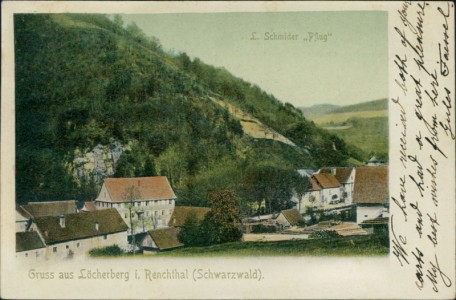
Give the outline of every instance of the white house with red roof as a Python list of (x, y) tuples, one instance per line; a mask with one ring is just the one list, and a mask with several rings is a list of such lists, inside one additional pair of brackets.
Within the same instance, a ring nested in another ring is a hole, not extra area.
[(388, 166), (370, 166), (366, 167), (356, 167), (356, 179), (354, 185), (353, 203), (357, 204), (357, 223), (359, 224), (366, 220), (372, 220), (377, 218), (388, 217), (389, 215), (389, 200), (388, 177)]
[(340, 201), (340, 186), (341, 186), (339, 182), (333, 174), (325, 173), (317, 173), (319, 174), (314, 174), (312, 178), (316, 181), (320, 188), (320, 205), (327, 205), (335, 203)]
[(305, 213), (307, 208), (316, 208), (332, 204), (340, 201), (341, 197), (341, 184), (333, 174), (329, 173), (315, 173), (310, 176), (306, 175), (304, 176), (308, 176), (311, 186), (312, 187), (303, 194), (301, 199), (299, 199), (299, 196), (295, 194), (291, 201), (295, 202), (296, 206), (300, 213)]
[(174, 209), (176, 196), (166, 176), (155, 176), (153, 177), (121, 178), (109, 178), (105, 179), (99, 194), (95, 201), (96, 210), (111, 208), (115, 208), (130, 227), (130, 212), (133, 224), (134, 222), (135, 233), (142, 232), (152, 229), (167, 227)]
[(351, 204), (353, 200), (354, 186), (356, 172), (356, 168), (350, 167), (324, 167), (319, 170), (319, 173), (328, 173), (334, 175), (334, 176), (340, 184), (340, 201), (347, 204)]

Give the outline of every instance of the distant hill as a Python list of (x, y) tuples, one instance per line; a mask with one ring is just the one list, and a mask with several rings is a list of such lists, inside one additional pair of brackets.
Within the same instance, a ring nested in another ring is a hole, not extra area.
[(387, 99), (378, 99), (380, 100), (376, 100), (350, 105), (339, 107), (331, 111), (333, 113), (351, 112), (368, 111), (376, 111), (387, 110), (388, 108), (388, 103)]
[(384, 161), (388, 161), (388, 105), (387, 98), (350, 105), (336, 107), (331, 109), (332, 105), (320, 105), (327, 110), (317, 108), (318, 113), (309, 114), (308, 118), (321, 127), (338, 136), (350, 144), (363, 150), (366, 155), (362, 160), (367, 161), (371, 155), (375, 155)]
[(304, 118), (301, 111), (290, 104), (284, 104), (257, 86), (235, 77), (224, 69), (208, 65), (197, 58), (192, 60), (184, 53), (170, 54), (163, 50), (158, 39), (146, 36), (135, 23), (125, 26), (118, 15), (112, 20), (103, 15), (77, 14), (16, 14), (14, 21), (15, 34), (16, 102), (16, 198), (18, 202), (70, 199), (87, 200), (96, 198), (102, 177), (126, 177), (164, 175), (168, 177), (181, 205), (207, 206), (207, 191), (222, 187), (232, 188), (241, 197), (241, 203), (254, 200), (254, 196), (244, 192), (247, 171), (267, 165), (267, 170), (280, 174), (300, 168), (330, 165), (345, 166), (365, 155), (348, 144), (344, 140)]
[(341, 107), (337, 105), (327, 104), (318, 104), (310, 107), (299, 107), (299, 108), (303, 113), (304, 117), (311, 119), (318, 116), (324, 115), (331, 112)]

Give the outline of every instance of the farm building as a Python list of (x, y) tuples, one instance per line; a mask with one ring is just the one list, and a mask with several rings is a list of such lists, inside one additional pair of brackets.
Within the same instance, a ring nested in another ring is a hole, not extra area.
[(44, 242), (36, 231), (31, 231), (29, 232), (16, 232), (16, 258), (21, 258), (21, 260), (26, 261), (26, 260), (39, 261), (44, 259), (45, 255), (46, 246)]
[(166, 228), (153, 230), (149, 230), (143, 239), (140, 243), (142, 249), (145, 254), (174, 249), (184, 245), (178, 240), (178, 234), (180, 229), (172, 227), (170, 228)]
[(357, 204), (357, 223), (359, 224), (366, 220), (375, 219), (379, 217), (388, 217), (389, 202), (388, 199), (389, 195), (388, 188), (388, 166), (378, 166), (376, 167), (356, 167), (356, 178), (354, 188), (353, 203)]
[(171, 227), (178, 227), (182, 226), (187, 218), (193, 215), (194, 215), (197, 221), (202, 221), (206, 215), (210, 210), (210, 208), (206, 207), (200, 207), (180, 206), (176, 206), (171, 216), (170, 220), (168, 224)]
[(165, 176), (156, 176), (154, 177), (122, 178), (111, 178), (105, 179), (99, 194), (95, 202), (95, 206), (97, 210), (101, 210), (111, 208), (115, 208), (130, 227), (130, 215), (135, 228), (135, 232), (140, 232), (154, 228), (162, 228), (167, 227), (174, 209), (176, 196), (167, 179)]
[(290, 209), (286, 210), (282, 210), (275, 220), (282, 228), (286, 228), (290, 227), (295, 226), (303, 222), (303, 218), (297, 209)]
[(70, 214), (58, 216), (48, 216), (38, 217), (33, 219), (36, 224), (37, 231), (36, 232), (46, 247), (44, 253), (45, 260), (62, 259), (69, 259), (75, 256), (81, 256), (93, 248), (117, 245), (121, 248), (127, 249), (127, 231), (128, 227), (115, 208), (91, 212)]
[(21, 206), (24, 210), (34, 218), (46, 216), (57, 216), (75, 213), (77, 212), (77, 206), (75, 200), (66, 200), (62, 201), (57, 201), (35, 202), (30, 202), (26, 205)]

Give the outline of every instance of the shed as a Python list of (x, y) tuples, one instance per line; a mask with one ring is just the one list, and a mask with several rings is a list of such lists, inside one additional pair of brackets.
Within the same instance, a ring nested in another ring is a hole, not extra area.
[(178, 239), (178, 234), (180, 230), (179, 228), (172, 227), (166, 228), (153, 230), (149, 230), (141, 242), (141, 246), (143, 249), (144, 253), (150, 253), (169, 250), (177, 248), (184, 246)]

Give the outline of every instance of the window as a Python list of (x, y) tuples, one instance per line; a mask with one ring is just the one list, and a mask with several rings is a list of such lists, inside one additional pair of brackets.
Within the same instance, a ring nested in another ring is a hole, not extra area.
[(66, 249), (69, 249), (69, 245), (66, 245)]
[(78, 248), (80, 247), (80, 243), (78, 242), (76, 245), (77, 249)]
[(158, 211), (154, 211), (154, 215), (157, 216), (158, 215)]
[(28, 253), (25, 253), (25, 257), (28, 257)]
[(171, 205), (172, 204), (172, 200), (169, 200), (169, 204)]
[(162, 209), (161, 215), (164, 215), (165, 211), (163, 210)]
[(169, 209), (169, 213), (171, 216), (172, 212), (172, 209)]
[(124, 218), (127, 218), (128, 216), (126, 212), (124, 215)]
[(107, 240), (107, 235), (104, 235), (103, 238), (105, 240)]
[(367, 213), (365, 216), (364, 214), (364, 217), (368, 217)]
[(53, 253), (56, 253), (57, 251), (57, 247), (53, 247)]

